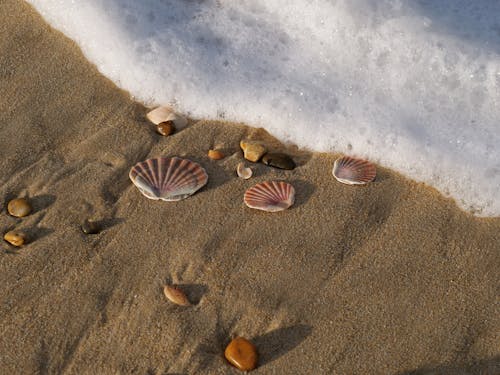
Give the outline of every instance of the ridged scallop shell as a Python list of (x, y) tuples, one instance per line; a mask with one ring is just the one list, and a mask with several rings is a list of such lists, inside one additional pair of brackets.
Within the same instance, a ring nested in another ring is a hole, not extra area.
[(147, 198), (155, 200), (174, 201), (182, 200), (193, 194), (207, 183), (208, 176), (206, 172), (199, 164), (189, 160), (176, 157), (169, 158), (164, 157), (150, 159), (136, 164), (130, 171), (129, 176), (134, 184)]
[(157, 108), (147, 113), (146, 117), (153, 123), (157, 125), (163, 122), (169, 121), (173, 121), (177, 129), (181, 129), (187, 125), (187, 120), (185, 117), (178, 114), (174, 112), (172, 108), (166, 106), (157, 107)]
[(376, 169), (374, 165), (366, 160), (346, 156), (336, 160), (332, 172), (334, 176), (338, 181), (346, 184), (355, 185), (365, 184), (374, 180), (376, 176)]
[(244, 195), (244, 202), (248, 207), (269, 212), (276, 212), (284, 210), (293, 205), (295, 198), (295, 190), (292, 185), (284, 182), (270, 181), (272, 182), (264, 182), (256, 185), (247, 190)]
[(248, 167), (245, 167), (245, 163), (241, 162), (237, 165), (237, 174), (240, 178), (244, 179), (248, 179), (252, 177), (253, 173), (252, 169)]

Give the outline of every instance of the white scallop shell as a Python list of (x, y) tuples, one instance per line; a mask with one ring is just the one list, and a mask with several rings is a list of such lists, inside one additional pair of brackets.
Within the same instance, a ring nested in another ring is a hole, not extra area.
[(129, 176), (134, 184), (147, 198), (155, 200), (174, 201), (182, 200), (193, 194), (207, 183), (208, 176), (206, 172), (199, 164), (189, 160), (176, 157), (169, 158), (164, 157), (150, 159), (136, 164), (130, 171)]
[(248, 167), (245, 167), (245, 163), (244, 162), (240, 162), (237, 167), (237, 174), (240, 178), (244, 179), (248, 179), (252, 177), (253, 173), (252, 169)]
[(187, 119), (184, 117), (174, 112), (171, 107), (163, 106), (155, 109), (147, 113), (146, 117), (153, 123), (157, 125), (163, 122), (169, 121), (173, 121), (177, 129), (184, 128), (187, 124)]
[(244, 202), (248, 207), (269, 212), (276, 212), (284, 210), (293, 205), (295, 198), (295, 190), (292, 185), (284, 182), (270, 181), (272, 182), (264, 182), (256, 185), (246, 191), (244, 195)]
[(334, 176), (338, 181), (346, 184), (355, 185), (365, 184), (374, 180), (376, 176), (376, 169), (374, 165), (366, 160), (353, 158), (353, 157), (346, 156), (336, 160), (332, 172)]

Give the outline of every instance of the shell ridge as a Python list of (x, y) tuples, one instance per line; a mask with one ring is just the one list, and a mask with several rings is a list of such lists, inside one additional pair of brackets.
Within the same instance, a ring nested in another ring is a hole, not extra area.
[(141, 163), (136, 167), (140, 170), (138, 174), (140, 176), (149, 183), (152, 184), (154, 184), (154, 180), (151, 174), (149, 173), (147, 168), (146, 168), (144, 163)]

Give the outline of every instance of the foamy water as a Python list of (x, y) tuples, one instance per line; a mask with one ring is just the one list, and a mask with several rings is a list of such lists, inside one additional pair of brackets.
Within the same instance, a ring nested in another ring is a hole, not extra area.
[(90, 60), (97, 65), (100, 71), (145, 104), (173, 104), (181, 111), (196, 117), (236, 120), (263, 127), (279, 138), (317, 151), (334, 151), (366, 157), (433, 186), (456, 199), (460, 206), (481, 216), (500, 216), (500, 1), (418, 0), (238, 0), (90, 0), (80, 1), (58, 0), (28, 0), (54, 26), (76, 41)]

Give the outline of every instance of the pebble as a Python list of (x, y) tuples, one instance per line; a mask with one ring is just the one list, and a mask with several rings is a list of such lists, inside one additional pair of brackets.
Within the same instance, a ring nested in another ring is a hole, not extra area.
[(165, 285), (164, 288), (164, 294), (168, 300), (175, 304), (182, 306), (191, 306), (191, 304), (188, 299), (186, 295), (182, 290), (177, 287), (173, 286)]
[(267, 151), (264, 145), (263, 145), (259, 142), (249, 141), (243, 140), (241, 141), (240, 142), (240, 146), (244, 153), (244, 158), (247, 160), (254, 162), (258, 162), (260, 159), (266, 152)]
[(240, 370), (245, 371), (251, 371), (257, 367), (258, 357), (258, 353), (256, 348), (251, 342), (246, 339), (242, 337), (237, 337), (232, 340), (226, 348), (224, 354), (226, 359), (234, 366)]
[(157, 132), (163, 136), (168, 136), (174, 133), (176, 129), (173, 121), (171, 120), (163, 122), (157, 125)]
[(292, 170), (297, 166), (291, 157), (283, 153), (268, 153), (263, 156), (262, 161), (265, 164), (277, 168), (288, 170)]
[(27, 200), (23, 198), (17, 198), (12, 200), (8, 203), (8, 204), (7, 208), (10, 215), (17, 217), (22, 217), (26, 216), (30, 214), (32, 210), (31, 206)]
[(22, 246), (25, 242), (25, 239), (23, 235), (14, 231), (8, 231), (4, 236), (4, 240), (11, 244), (12, 245), (18, 247)]
[(208, 153), (208, 157), (213, 160), (220, 160), (224, 158), (225, 156), (221, 151), (217, 150), (209, 150)]
[(82, 231), (86, 234), (98, 234), (100, 231), (100, 224), (99, 226), (98, 222), (91, 220), (87, 219), (82, 223), (81, 227)]

